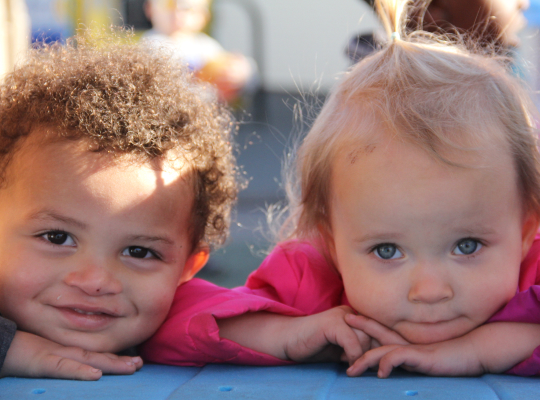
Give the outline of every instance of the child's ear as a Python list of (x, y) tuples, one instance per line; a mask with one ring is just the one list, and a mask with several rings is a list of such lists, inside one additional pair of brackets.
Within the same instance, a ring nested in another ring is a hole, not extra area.
[(522, 231), (522, 260), (525, 258), (531, 246), (538, 231), (539, 226), (540, 222), (540, 216), (535, 212), (528, 212), (523, 224)]
[(179, 285), (189, 280), (195, 276), (198, 271), (207, 263), (209, 256), (209, 246), (205, 244), (199, 244), (195, 249), (186, 261), (182, 274), (178, 283)]

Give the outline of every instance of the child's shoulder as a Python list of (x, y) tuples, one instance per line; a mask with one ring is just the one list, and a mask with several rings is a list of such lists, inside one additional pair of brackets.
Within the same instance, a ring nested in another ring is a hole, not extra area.
[(305, 274), (318, 277), (335, 276), (339, 277), (328, 255), (326, 255), (323, 247), (308, 241), (295, 239), (278, 243), (269, 255), (268, 255), (259, 268), (259, 272), (269, 270), (273, 274), (294, 275), (298, 281), (302, 280)]
[(292, 240), (279, 243), (263, 262), (260, 267), (249, 276), (245, 286), (255, 293), (275, 300), (298, 309), (307, 314), (313, 314), (323, 311), (341, 304), (343, 289), (342, 281), (334, 266), (318, 247), (312, 243), (298, 240)]
[(294, 264), (307, 262), (311, 264), (321, 264), (327, 266), (331, 264), (331, 263), (324, 253), (324, 249), (320, 246), (311, 242), (297, 239), (293, 239), (278, 243), (269, 255), (267, 259), (274, 258), (285, 258)]
[(526, 290), (533, 285), (537, 285), (540, 284), (540, 232), (537, 232), (533, 242), (527, 254), (521, 263), (519, 281), (519, 290), (522, 291)]

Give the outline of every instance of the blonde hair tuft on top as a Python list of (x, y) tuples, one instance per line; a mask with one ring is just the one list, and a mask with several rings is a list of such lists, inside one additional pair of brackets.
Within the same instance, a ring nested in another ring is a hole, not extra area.
[(540, 215), (540, 163), (537, 146), (536, 109), (522, 83), (508, 71), (508, 59), (471, 43), (458, 36), (443, 36), (419, 30), (406, 32), (407, 20), (414, 4), (406, 0), (375, 0), (376, 7), (390, 39), (382, 48), (352, 67), (331, 93), (298, 150), (293, 168), (289, 172), (289, 215), (282, 227), (278, 240), (296, 237), (309, 240), (320, 239), (321, 227), (329, 229), (329, 209), (331, 172), (334, 159), (344, 151), (350, 151), (351, 146), (366, 144), (377, 127), (383, 127), (397, 138), (417, 145), (442, 162), (461, 167), (469, 167), (454, 161), (450, 155), (459, 152), (473, 153), (479, 151), (488, 142), (505, 146), (513, 158), (524, 210)]

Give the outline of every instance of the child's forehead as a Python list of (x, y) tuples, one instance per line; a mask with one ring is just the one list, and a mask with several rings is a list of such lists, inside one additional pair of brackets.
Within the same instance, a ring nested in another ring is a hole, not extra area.
[(86, 176), (92, 175), (111, 168), (117, 169), (120, 174), (122, 170), (134, 168), (149, 169), (156, 172), (164, 184), (170, 183), (180, 176), (182, 180), (191, 181), (191, 167), (181, 154), (170, 151), (163, 156), (150, 158), (145, 154), (138, 154), (104, 149), (98, 151), (98, 146), (85, 138), (74, 139), (64, 138), (55, 127), (38, 127), (31, 132), (28, 138), (22, 142), (15, 154), (15, 162), (27, 164), (28, 158), (36, 159), (36, 157), (54, 167), (61, 168), (69, 168), (73, 175)]
[(375, 210), (383, 209), (393, 214), (398, 208), (403, 211), (412, 210), (412, 215), (429, 215), (428, 210), (436, 216), (438, 207), (451, 211), (457, 215), (473, 215), (472, 211), (481, 210), (484, 205), (491, 207), (492, 203), (490, 199), (498, 197), (501, 204), (518, 204), (521, 195), (517, 181), (517, 175), (510, 155), (503, 152), (491, 153), (484, 157), (479, 157), (475, 154), (457, 159), (456, 165), (451, 164), (456, 158), (451, 159), (447, 163), (412, 143), (390, 139), (352, 149), (336, 160), (331, 181), (331, 191), (333, 200), (352, 209)]
[(91, 151), (80, 141), (62, 140), (38, 146), (34, 143), (23, 146), (13, 159), (13, 164), (8, 170), (8, 180), (6, 189), (19, 194), (24, 201), (32, 201), (47, 205), (61, 206), (68, 199), (78, 199), (73, 203), (81, 206), (80, 212), (84, 212), (85, 207), (106, 204), (106, 209), (121, 212), (133, 209), (140, 209), (142, 213), (148, 213), (161, 220), (166, 212), (176, 212), (173, 205), (181, 201), (188, 205), (193, 203), (195, 194), (191, 168), (174, 167), (175, 160), (155, 160), (143, 161), (128, 155), (117, 156), (113, 153)]
[(337, 159), (346, 158), (350, 159), (368, 155), (377, 149), (392, 158), (392, 151), (414, 151), (420, 149), (433, 158), (449, 165), (467, 167), (478, 167), (485, 166), (495, 163), (500, 164), (503, 159), (511, 162), (510, 146), (503, 127), (493, 123), (486, 123), (482, 125), (461, 126), (457, 125), (452, 128), (434, 127), (432, 132), (407, 127), (405, 128), (376, 114), (366, 114), (362, 117), (355, 116), (348, 121), (345, 128), (337, 135), (342, 138), (336, 140), (337, 148)]

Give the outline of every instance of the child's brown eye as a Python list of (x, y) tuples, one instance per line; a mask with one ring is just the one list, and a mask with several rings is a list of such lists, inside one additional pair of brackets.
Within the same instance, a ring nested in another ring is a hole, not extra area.
[(62, 245), (72, 246), (76, 245), (72, 237), (67, 232), (61, 231), (50, 231), (40, 236), (42, 237), (49, 242), (56, 245)]
[(133, 246), (128, 248), (130, 256), (137, 258), (144, 258), (148, 255), (149, 251), (147, 249), (140, 247), (135, 247)]
[(148, 258), (157, 258), (153, 251), (147, 248), (138, 246), (130, 246), (125, 249), (122, 253), (123, 255), (141, 259)]
[(51, 242), (55, 244), (61, 245), (62, 244), (67, 240), (67, 234), (63, 232), (49, 232), (47, 235), (47, 239)]

